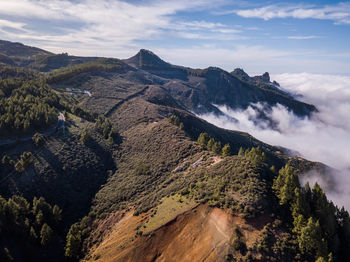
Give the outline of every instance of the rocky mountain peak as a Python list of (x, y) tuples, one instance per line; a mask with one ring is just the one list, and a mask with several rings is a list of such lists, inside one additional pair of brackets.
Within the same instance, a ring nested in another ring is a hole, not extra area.
[(151, 51), (146, 49), (140, 49), (140, 51), (134, 56), (130, 58), (125, 60), (126, 63), (135, 67), (142, 69), (148, 69), (155, 68), (159, 69), (160, 68), (168, 67), (171, 65), (164, 61)]

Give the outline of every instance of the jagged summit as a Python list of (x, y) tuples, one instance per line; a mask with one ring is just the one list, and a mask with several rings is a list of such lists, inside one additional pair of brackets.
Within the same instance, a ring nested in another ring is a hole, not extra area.
[(164, 61), (151, 51), (149, 50), (144, 49), (140, 49), (140, 50), (136, 55), (125, 60), (124, 61), (128, 64), (137, 68), (144, 69), (158, 69), (162, 68), (163, 69), (171, 66), (170, 64)]
[(249, 75), (242, 69), (240, 68), (236, 68), (235, 70), (230, 73), (235, 76), (244, 81), (247, 81), (247, 83), (250, 79)]
[(270, 76), (268, 72), (266, 72), (262, 75), (260, 75), (252, 77), (253, 79), (254, 80), (258, 82), (270, 83)]

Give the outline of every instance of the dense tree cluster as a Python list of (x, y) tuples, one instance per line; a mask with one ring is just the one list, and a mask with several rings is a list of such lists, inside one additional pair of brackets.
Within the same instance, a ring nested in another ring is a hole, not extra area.
[(37, 82), (31, 81), (25, 82), (17, 81), (11, 80), (5, 80), (0, 82), (0, 133), (5, 134), (10, 134), (29, 133), (35, 130), (38, 130), (51, 125), (57, 122), (57, 118), (58, 112), (57, 108), (61, 107), (60, 102), (60, 98), (51, 90), (48, 87), (44, 82)]
[(38, 72), (37, 72), (33, 70), (21, 67), (9, 66), (4, 66), (0, 65), (0, 80), (11, 78), (17, 80), (30, 80), (35, 78), (39, 76)]
[(101, 58), (94, 61), (81, 64), (73, 66), (66, 67), (52, 71), (47, 77), (46, 80), (49, 83), (56, 83), (70, 78), (79, 74), (84, 73), (96, 71), (106, 71), (108, 72), (122, 69), (122, 64), (119, 60), (115, 59)]
[[(31, 134), (36, 131), (42, 130), (54, 125), (57, 121), (59, 110), (64, 110), (85, 119), (89, 121), (94, 121), (97, 115), (77, 106), (75, 102), (71, 103), (63, 95), (59, 95), (49, 87), (48, 83), (50, 78), (40, 78), (40, 75), (34, 71), (27, 69), (21, 69), (14, 67), (0, 67), (0, 133), (4, 135), (16, 135)], [(114, 67), (114, 64), (108, 62), (103, 66)], [(81, 67), (89, 67), (87, 64)]]
[(170, 123), (177, 126), (181, 129), (184, 129), (184, 124), (180, 121), (179, 117), (175, 115), (171, 115), (168, 120), (169, 120), (169, 124)]
[(307, 183), (304, 188), (300, 186), (298, 178), (292, 167), (287, 165), (280, 170), (273, 184), (273, 189), (278, 199), (280, 204), (288, 209), (292, 216), (293, 227), (293, 232), (296, 236), (300, 252), (307, 258), (319, 261), (329, 261), (330, 258), (336, 261), (350, 261), (350, 256), (347, 251), (350, 247), (349, 238), (350, 240), (350, 220), (348, 212), (335, 206), (327, 198), (320, 186), (316, 183), (311, 191)]
[(31, 152), (23, 152), (21, 156), (20, 155), (20, 159), (16, 162), (14, 167), (16, 172), (20, 173), (25, 171), (33, 162), (33, 157)]
[(228, 144), (224, 145), (224, 147), (222, 147), (222, 145), (220, 141), (215, 141), (215, 139), (211, 137), (206, 133), (201, 133), (198, 138), (197, 141), (202, 148), (213, 152), (217, 154), (221, 154), (224, 157), (229, 156), (232, 154), (230, 145)]
[(15, 161), (10, 157), (6, 154), (2, 156), (0, 167), (0, 173), (5, 172), (3, 173), (8, 173), (13, 171), (14, 170), (19, 173), (21, 173), (25, 171), (33, 162), (33, 156), (31, 152), (23, 152), (17, 160)]
[(250, 149), (243, 150), (242, 146), (239, 150), (238, 155), (246, 158), (250, 160), (254, 165), (258, 165), (265, 162), (267, 159), (265, 154), (261, 149), (260, 147), (254, 147)]
[[(54, 240), (59, 232), (61, 231), (62, 211), (57, 205), (53, 206), (47, 203), (43, 197), (38, 198), (34, 197), (32, 203), (28, 202), (25, 198), (15, 195), (7, 200), (1, 196), (0, 197), (0, 261), (11, 261), (16, 255), (18, 253), (26, 254), (30, 256), (33, 251), (33, 248), (40, 248), (45, 249), (50, 246), (55, 245)], [(12, 242), (17, 244), (15, 246), (11, 245)]]
[(108, 119), (101, 116), (100, 115), (96, 121), (95, 126), (96, 131), (103, 135), (104, 138), (107, 139), (110, 144), (116, 143), (117, 142), (119, 138), (119, 134), (115, 128), (112, 125)]

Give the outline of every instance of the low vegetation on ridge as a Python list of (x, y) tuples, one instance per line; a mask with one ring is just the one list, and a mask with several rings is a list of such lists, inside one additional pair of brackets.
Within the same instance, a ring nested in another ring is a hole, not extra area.
[[(181, 251), (181, 257), (196, 243), (197, 252), (202, 252), (199, 241), (207, 241), (208, 260), (243, 261), (349, 261), (350, 218), (348, 212), (329, 201), (320, 186), (300, 185), (299, 178), (301, 167), (307, 170), (319, 165), (300, 158), (293, 158), (245, 133), (218, 128), (196, 117), (190, 112), (216, 112), (211, 103), (218, 101), (240, 107), (260, 99), (269, 104), (281, 103), (297, 114), (305, 117), (316, 108), (298, 101), (271, 86), (270, 80), (260, 83), (261, 77), (243, 79), (217, 68), (192, 69), (169, 65), (150, 51), (142, 50), (135, 56), (127, 60), (72, 57), (67, 54), (55, 55), (38, 50), (41, 56), (37, 60), (30, 56), (25, 68), (0, 64), (0, 261), (59, 261), (104, 260), (106, 244), (112, 246), (124, 260), (133, 260), (138, 253), (145, 254), (144, 261), (166, 260), (171, 251)], [(112, 242), (112, 233), (118, 232), (120, 224), (126, 225), (127, 237), (117, 235), (118, 241)], [(24, 60), (4, 57), (8, 63), (24, 64)], [(60, 113), (66, 117), (64, 123), (57, 121)], [(190, 245), (181, 250), (183, 241)]]

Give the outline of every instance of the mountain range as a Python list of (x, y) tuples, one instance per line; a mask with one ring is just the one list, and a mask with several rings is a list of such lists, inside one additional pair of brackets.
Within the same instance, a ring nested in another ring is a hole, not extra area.
[[(293, 95), (282, 90), (277, 82), (272, 82), (268, 73), (251, 77), (240, 68), (230, 72), (214, 67), (195, 69), (169, 64), (149, 50), (142, 49), (134, 56), (127, 59), (70, 56), (66, 53), (56, 54), (37, 48), (0, 40), (0, 136), (1, 142), (11, 139), (16, 143), (3, 143), (0, 147), (1, 166), (0, 171), (0, 258), (6, 261), (263, 261), (331, 261), (347, 261), (350, 232), (350, 218), (346, 210), (337, 207), (327, 199), (321, 188), (300, 185), (298, 177), (315, 168), (332, 184), (331, 167), (292, 155), (288, 149), (269, 145), (243, 132), (219, 128), (199, 118), (200, 114), (224, 115), (219, 106), (226, 106), (234, 110), (243, 110), (257, 103), (265, 104), (265, 111), (280, 103), (298, 117), (309, 117), (318, 110), (315, 106), (298, 101)], [(45, 131), (53, 129), (55, 133), (46, 135)], [(262, 111), (259, 117), (268, 118)], [(23, 136), (31, 139), (22, 141)]]

